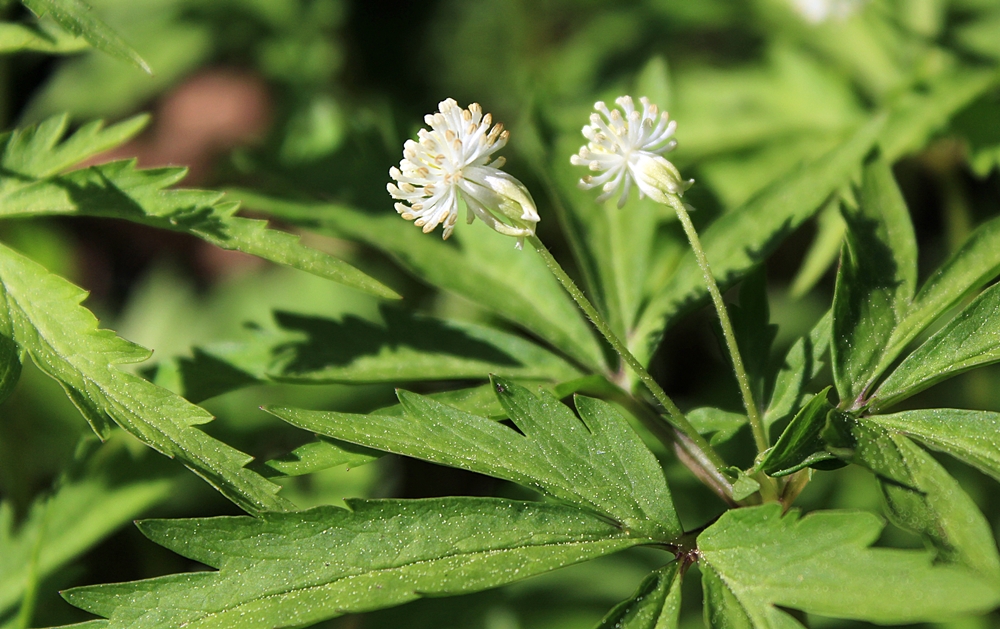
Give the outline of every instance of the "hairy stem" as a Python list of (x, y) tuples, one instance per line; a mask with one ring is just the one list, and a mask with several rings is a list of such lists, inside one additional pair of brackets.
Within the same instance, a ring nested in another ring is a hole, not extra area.
[(713, 476), (722, 476), (720, 470), (726, 467), (725, 463), (704, 438), (690, 423), (672, 400), (662, 389), (617, 336), (583, 293), (566, 273), (537, 236), (532, 236), (528, 240), (538, 252), (550, 270), (598, 330), (611, 345), (621, 358), (638, 377), (667, 412), (667, 421), (684, 436), (699, 456), (695, 457), (701, 465), (710, 467), (710, 471)]
[(727, 349), (730, 355), (756, 445), (759, 452), (766, 450), (769, 446), (768, 438), (757, 406), (753, 398), (748, 375), (744, 366), (736, 340), (735, 333), (720, 291), (712, 273), (699, 237), (686, 208), (679, 198), (674, 195), (666, 195), (681, 222), (702, 273), (720, 322)]

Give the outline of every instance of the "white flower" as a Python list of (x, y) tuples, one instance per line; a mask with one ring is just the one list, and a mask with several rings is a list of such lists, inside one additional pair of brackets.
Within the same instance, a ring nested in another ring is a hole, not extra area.
[(491, 162), (491, 156), (506, 144), (508, 135), (501, 124), (493, 125), (491, 114), (484, 114), (477, 102), (462, 110), (452, 98), (439, 103), (439, 112), (425, 116), (425, 123), (431, 128), (418, 131), (418, 141), (407, 140), (399, 167), (390, 168), (389, 174), (397, 182), (386, 184), (391, 197), (402, 201), (395, 204), (396, 211), (405, 219), (411, 220), (427, 234), (443, 224), (443, 239), (450, 236), (457, 222), (459, 198), (466, 202), (468, 223), (478, 217), (497, 232), (518, 238), (517, 248), (522, 248), (524, 237), (534, 235), (539, 216), (530, 194), (522, 183), (500, 169), (505, 159), (499, 156)]
[(589, 124), (581, 130), (588, 142), (571, 160), (571, 164), (586, 166), (591, 170), (602, 174), (584, 176), (579, 183), (581, 188), (590, 189), (601, 186), (602, 192), (597, 201), (607, 200), (621, 190), (618, 207), (624, 206), (633, 181), (638, 186), (640, 198), (646, 195), (665, 203), (665, 194), (681, 195), (694, 181), (683, 181), (674, 165), (661, 155), (676, 147), (676, 140), (672, 139), (676, 126), (666, 112), (659, 113), (656, 105), (652, 104), (644, 97), (639, 99), (643, 110), (636, 110), (631, 96), (621, 96), (615, 100), (621, 109), (609, 110), (604, 102), (596, 102)]
[(844, 21), (862, 9), (866, 0), (792, 0), (793, 7), (808, 23), (817, 24), (833, 19), (839, 21)]

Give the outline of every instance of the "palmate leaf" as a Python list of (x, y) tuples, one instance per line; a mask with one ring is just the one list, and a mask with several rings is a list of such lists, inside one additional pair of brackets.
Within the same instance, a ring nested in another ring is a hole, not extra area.
[(834, 380), (843, 405), (856, 408), (862, 405), (871, 385), (885, 367), (884, 354), (893, 331), (905, 315), (916, 289), (917, 261), (916, 241), (908, 211), (887, 162), (878, 155), (869, 157), (865, 165), (856, 208), (845, 208), (844, 215), (848, 228), (835, 290), (831, 350)]
[(1000, 602), (1000, 590), (996, 583), (985, 581), (977, 574), (955, 565), (935, 565), (933, 552), (869, 547), (882, 532), (883, 523), (875, 516), (865, 512), (835, 511), (816, 512), (801, 518), (794, 510), (783, 516), (781, 504), (730, 510), (697, 538), (706, 595), (706, 617), (711, 627), (789, 628), (802, 626), (776, 605), (819, 615), (884, 623), (905, 623), (950, 618), (958, 614), (985, 612)]
[(167, 390), (119, 369), (117, 365), (142, 361), (149, 357), (149, 351), (118, 337), (111, 331), (98, 329), (98, 322), (91, 312), (79, 305), (87, 293), (16, 252), (0, 245), (0, 335), (9, 337), (43, 372), (58, 381), (98, 435), (107, 439), (112, 421), (161, 453), (178, 459), (243, 508), (251, 511), (284, 509), (287, 503), (275, 495), (279, 487), (244, 467), (251, 457), (212, 438), (196, 427), (213, 419), (208, 412)]
[(605, 519), (569, 506), (488, 498), (447, 498), (418, 500), (349, 500), (350, 511), (333, 507), (320, 507), (299, 513), (265, 513), (258, 518), (242, 517), (147, 521), (139, 527), (152, 540), (219, 571), (178, 574), (138, 582), (84, 587), (63, 592), (66, 599), (77, 606), (109, 619), (107, 628), (259, 629), (306, 625), (345, 614), (394, 606), (424, 596), (443, 596), (479, 591), (655, 540), (629, 533)]
[(152, 70), (137, 52), (130, 46), (110, 27), (93, 13), (93, 9), (81, 0), (22, 0), (22, 3), (38, 16), (48, 14), (65, 30), (84, 39), (94, 47), (110, 55), (131, 63), (148, 74), (152, 74)]
[(340, 383), (407, 382), (458, 379), (483, 380), (489, 372), (524, 379), (560, 381), (579, 378), (580, 372), (563, 359), (536, 344), (515, 335), (481, 325), (412, 314), (402, 310), (384, 306), (380, 309), (381, 321), (372, 321), (349, 315), (340, 320), (282, 312), (273, 313), (279, 331), (259, 330), (247, 341), (219, 343), (195, 348), (193, 357), (175, 359), (159, 366), (156, 380), (195, 402), (248, 385), (275, 380), (296, 383)]
[(506, 379), (493, 378), (495, 394), (518, 429), (512, 429), (489, 418), (474, 415), (412, 393), (398, 391), (406, 416), (365, 415), (280, 408), (265, 409), (295, 426), (336, 439), (513, 481), (567, 502), (610, 517), (628, 530), (667, 540), (682, 533), (660, 465), (625, 419), (607, 402), (581, 396), (575, 398), (582, 421), (547, 391), (536, 395)]
[(475, 302), (536, 335), (581, 364), (597, 370), (604, 369), (605, 360), (600, 346), (586, 321), (534, 251), (516, 251), (508, 238), (501, 238), (478, 222), (464, 229), (457, 229), (448, 242), (424, 234), (389, 211), (381, 215), (372, 215), (348, 207), (326, 204), (283, 201), (240, 190), (233, 193), (250, 207), (306, 228), (362, 241), (386, 252), (421, 280)]
[(90, 123), (61, 142), (66, 128), (66, 117), (55, 117), (42, 123), (4, 135), (0, 149), (0, 217), (8, 218), (47, 215), (84, 215), (123, 219), (159, 228), (191, 234), (224, 249), (234, 249), (306, 271), (382, 297), (398, 297), (395, 292), (343, 261), (303, 245), (295, 235), (267, 228), (266, 222), (237, 217), (238, 203), (222, 201), (223, 193), (186, 189), (166, 189), (183, 179), (187, 171), (181, 168), (137, 169), (134, 160), (113, 162), (60, 174), (85, 159), (122, 142), (141, 128), (145, 119), (137, 118), (103, 130), (101, 123)]

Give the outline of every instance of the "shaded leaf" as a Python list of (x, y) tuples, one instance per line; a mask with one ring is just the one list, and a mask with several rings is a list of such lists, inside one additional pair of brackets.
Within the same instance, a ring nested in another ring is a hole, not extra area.
[(58, 382), (98, 435), (107, 439), (113, 421), (151, 447), (168, 456), (177, 458), (236, 503), (248, 510), (283, 509), (286, 502), (274, 495), (279, 488), (245, 467), (251, 457), (216, 440), (196, 427), (213, 419), (207, 411), (160, 387), (119, 369), (117, 365), (144, 361), (150, 356), (150, 351), (118, 337), (111, 331), (98, 329), (98, 320), (79, 303), (87, 296), (82, 290), (14, 251), (0, 245), (0, 334), (13, 339), (41, 370)]
[(1000, 360), (1000, 284), (985, 291), (936, 333), (913, 352), (885, 379), (872, 396), (870, 404), (872, 408), (886, 408), (924, 389), (964, 371)]
[(485, 417), (474, 415), (415, 394), (399, 390), (398, 395), (406, 414), (402, 417), (375, 414), (367, 415), (279, 408), (264, 409), (291, 424), (336, 439), (509, 480), (613, 518), (628, 529), (667, 540), (680, 534), (681, 530), (660, 465), (625, 419), (608, 403), (577, 395), (576, 405), (583, 421), (546, 391), (536, 395), (506, 379), (493, 378), (496, 394), (518, 431)]
[(640, 585), (632, 597), (615, 606), (595, 629), (675, 629), (678, 625), (681, 600), (681, 576), (678, 564), (674, 562), (650, 574)]
[(53, 574), (71, 560), (85, 552), (114, 531), (140, 515), (150, 507), (168, 497), (175, 488), (175, 473), (134, 458), (127, 450), (123, 439), (113, 439), (96, 451), (60, 482), (52, 495), (35, 501), (24, 518), (15, 526), (12, 505), (5, 501), (0, 504), (0, 618), (16, 605), (24, 593), (35, 544), (41, 541), (34, 574), (38, 580)]
[(862, 405), (871, 385), (886, 367), (884, 354), (893, 330), (903, 318), (915, 291), (916, 279), (916, 241), (908, 211), (887, 162), (876, 155), (870, 158), (865, 165), (857, 208), (844, 208), (847, 231), (834, 297), (831, 355), (835, 383), (842, 405), (856, 408)]
[(94, 47), (110, 55), (131, 63), (148, 74), (152, 74), (152, 70), (137, 52), (130, 46), (110, 27), (93, 13), (93, 9), (81, 0), (22, 0), (23, 4), (39, 17), (48, 14), (63, 28), (74, 35), (83, 38)]
[(141, 530), (153, 540), (191, 559), (216, 567), (219, 571), (179, 574), (130, 583), (99, 585), (65, 591), (64, 597), (78, 607), (110, 619), (107, 626), (134, 629), (209, 626), (245, 629), (301, 626), (342, 615), (389, 607), (425, 596), (443, 596), (483, 590), (650, 541), (631, 536), (607, 521), (571, 507), (488, 498), (446, 498), (421, 500), (349, 501), (350, 511), (333, 507), (320, 507), (303, 512), (245, 517), (225, 517), (194, 520), (157, 520), (140, 523)]
[(532, 251), (517, 251), (509, 238), (502, 238), (478, 222), (464, 229), (457, 229), (447, 243), (426, 234), (403, 221), (393, 212), (375, 215), (342, 206), (314, 203), (297, 203), (264, 197), (241, 189), (233, 193), (252, 207), (293, 223), (325, 233), (359, 240), (386, 252), (421, 280), (466, 298), (496, 313), (540, 337), (570, 357), (591, 368), (600, 369), (604, 364), (603, 352), (589, 325), (538, 256)]
[(827, 312), (815, 325), (808, 336), (802, 337), (794, 343), (785, 356), (775, 377), (769, 404), (763, 416), (764, 424), (768, 427), (799, 409), (807, 393), (806, 387), (819, 373), (824, 365), (822, 357), (829, 348), (831, 338), (830, 333), (832, 322), (831, 312)]
[(828, 429), (830, 413), (839, 413), (827, 401), (828, 387), (811, 399), (795, 416), (757, 467), (767, 474), (778, 477), (788, 475), (806, 467), (813, 466), (837, 457), (826, 450), (827, 443), (824, 432)]
[[(903, 623), (950, 618), (957, 614), (988, 611), (1000, 601), (1000, 589), (963, 567), (934, 564), (931, 552), (869, 547), (880, 535), (884, 524), (874, 515), (863, 512), (835, 511), (816, 512), (801, 518), (794, 510), (783, 516), (780, 504), (729, 510), (697, 537), (703, 572), (712, 570), (720, 583), (712, 589), (718, 594), (721, 585), (728, 589), (725, 606), (739, 606), (744, 620), (731, 626), (761, 627), (795, 627), (790, 618), (780, 618), (776, 605), (819, 615), (884, 623)], [(934, 596), (914, 596), (913, 592), (933, 592)]]
[(376, 460), (382, 456), (382, 452), (330, 438), (320, 436), (316, 440), (306, 443), (287, 454), (264, 462), (261, 466), (268, 469), (260, 471), (266, 475), (270, 472), (285, 476), (298, 476), (313, 473), (335, 467), (358, 467)]
[(839, 201), (833, 200), (817, 214), (816, 228), (817, 232), (811, 245), (789, 289), (790, 296), (797, 298), (804, 296), (816, 285), (827, 271), (837, 260), (842, 244), (846, 229), (846, 225), (839, 211)]

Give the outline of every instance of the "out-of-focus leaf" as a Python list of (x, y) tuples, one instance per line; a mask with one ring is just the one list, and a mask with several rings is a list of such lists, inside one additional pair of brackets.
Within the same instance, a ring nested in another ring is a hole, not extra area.
[(946, 452), (990, 475), (1000, 482), (1000, 414), (991, 412), (955, 409), (920, 409), (887, 415), (871, 415), (868, 420), (888, 430), (900, 432), (921, 442), (934, 449)]
[(166, 189), (182, 180), (187, 170), (178, 168), (137, 170), (135, 160), (113, 162), (57, 175), (86, 157), (120, 142), (138, 130), (145, 121), (140, 117), (102, 131), (100, 123), (92, 123), (57, 145), (65, 129), (66, 118), (51, 118), (36, 127), (30, 127), (4, 136), (0, 161), (5, 171), (0, 178), (0, 215), (8, 218), (49, 215), (85, 215), (124, 219), (155, 227), (192, 234), (222, 248), (237, 250), (313, 273), (381, 297), (398, 297), (395, 292), (343, 261), (301, 244), (297, 236), (268, 228), (265, 221), (235, 217), (238, 203), (222, 201), (223, 193), (209, 191)]
[(816, 228), (817, 232), (808, 252), (793, 281), (789, 290), (792, 297), (801, 297), (810, 291), (837, 259), (846, 231), (846, 225), (838, 209), (839, 202), (835, 199), (825, 207), (817, 216)]
[(651, 573), (640, 585), (632, 597), (622, 602), (611, 610), (594, 629), (677, 629), (681, 600), (681, 576), (678, 564), (674, 562), (665, 567)]
[(267, 411), (298, 427), (341, 440), (513, 481), (565, 501), (613, 518), (627, 528), (650, 536), (671, 537), (682, 533), (660, 465), (628, 423), (609, 403), (577, 395), (576, 402), (583, 423), (571, 410), (543, 390), (538, 396), (507, 380), (493, 378), (496, 395), (519, 430), (512, 429), (489, 418), (470, 414), (415, 394), (399, 391), (399, 397), (407, 416), (363, 415), (269, 407)]
[[(952, 129), (959, 134), (965, 142), (968, 153), (968, 158), (974, 172), (981, 177), (985, 177), (995, 168), (1000, 165), (1000, 96), (995, 92), (984, 96), (962, 111), (953, 122)], [(997, 36), (1000, 36), (1000, 13), (998, 13), (997, 28)]]
[(887, 162), (876, 156), (865, 165), (857, 209), (845, 208), (844, 215), (848, 227), (834, 296), (831, 352), (834, 378), (842, 405), (860, 406), (874, 382), (886, 367), (885, 354), (892, 332), (904, 317), (916, 289), (917, 261), (916, 241), (908, 211)]
[(923, 148), (933, 134), (945, 128), (950, 119), (987, 90), (1000, 82), (1000, 75), (993, 69), (970, 68), (966, 66), (940, 72), (923, 90), (906, 90), (891, 102), (888, 108), (891, 113), (888, 122), (879, 139), (879, 143), (888, 162), (892, 163), (901, 157)]
[(22, 368), (23, 352), (12, 339), (0, 333), (0, 405), (8, 398), (19, 380)]
[(725, 442), (732, 438), (748, 421), (745, 415), (711, 407), (700, 407), (689, 411), (686, 415), (688, 420), (700, 434), (707, 435), (711, 434), (710, 444), (714, 446)]
[(337, 205), (283, 201), (240, 190), (233, 193), (250, 207), (302, 226), (363, 241), (386, 252), (422, 280), (479, 304), (537, 335), (582, 364), (598, 369), (604, 364), (603, 353), (587, 322), (534, 252), (515, 250), (512, 239), (501, 237), (478, 221), (464, 228), (459, 227), (448, 242), (427, 234), (401, 220), (393, 211), (378, 216)]
[(484, 590), (643, 543), (650, 539), (633, 535), (599, 517), (568, 506), (487, 498), (445, 498), (421, 500), (348, 501), (350, 511), (333, 507), (321, 507), (297, 513), (265, 514), (258, 518), (227, 517), (192, 520), (157, 520), (140, 523), (141, 530), (150, 538), (182, 555), (220, 569), (216, 571), (178, 574), (143, 581), (78, 588), (64, 592), (64, 597), (76, 606), (109, 619), (108, 628), (161, 629), (188, 627), (210, 622), (214, 628), (262, 629), (306, 625), (345, 614), (394, 606), (425, 596), (445, 596)]
[(116, 336), (112, 331), (97, 329), (98, 322), (91, 312), (79, 305), (86, 296), (84, 291), (10, 249), (0, 246), (0, 335), (10, 337), (41, 370), (58, 382), (98, 435), (107, 439), (113, 421), (154, 449), (168, 456), (177, 458), (232, 500), (249, 511), (284, 509), (287, 503), (276, 495), (278, 487), (245, 467), (251, 457), (209, 436), (196, 427), (213, 419), (207, 411), (164, 389), (120, 369), (118, 365), (145, 361), (151, 352)]
[(89, 44), (82, 38), (73, 36), (60, 29), (54, 28), (45, 28), (44, 23), (37, 24), (4, 22), (0, 24), (0, 54), (7, 54), (20, 51), (28, 50), (54, 54), (69, 54), (88, 48)]
[(81, 0), (22, 0), (22, 3), (38, 16), (48, 14), (63, 28), (74, 35), (83, 38), (95, 48), (113, 56), (131, 63), (148, 74), (153, 73), (146, 61), (109, 26), (93, 13), (93, 9)]
[[(821, 158), (807, 164), (777, 182), (739, 209), (724, 215), (702, 233), (703, 245), (717, 281), (726, 287), (771, 252), (783, 238), (818, 210), (832, 193), (846, 182), (874, 143), (884, 120), (878, 118), (865, 125), (843, 144)], [(667, 322), (692, 307), (708, 294), (693, 254), (686, 256), (673, 276), (662, 290), (652, 298), (640, 317), (637, 327), (628, 344), (642, 363), (651, 355)]]
[(765, 394), (770, 385), (770, 360), (772, 344), (777, 334), (777, 326), (770, 323), (770, 312), (768, 302), (766, 273), (763, 265), (745, 275), (741, 284), (739, 294), (739, 304), (729, 306), (732, 324), (754, 399), (758, 405), (764, 404)]
[(924, 389), (964, 371), (1000, 360), (1000, 286), (993, 286), (985, 291), (936, 333), (913, 352), (886, 378), (871, 397), (872, 409), (886, 408)]
[(983, 14), (956, 29), (955, 38), (963, 47), (976, 53), (996, 59), (1000, 59), (1000, 10), (995, 10), (989, 13)]
[(155, 504), (168, 497), (175, 486), (176, 474), (134, 458), (127, 450), (122, 439), (114, 438), (99, 449), (76, 471), (62, 481), (51, 496), (37, 500), (23, 520), (14, 526), (12, 505), (7, 502), (0, 503), (0, 618), (18, 603), (25, 589), (35, 544), (41, 536), (35, 574), (39, 580), (53, 573), (75, 557), (88, 550), (116, 529), (126, 524)]
[[(882, 623), (906, 623), (949, 618), (957, 614), (990, 610), (1000, 599), (1000, 589), (959, 565), (935, 565), (931, 552), (869, 547), (878, 539), (884, 524), (875, 516), (865, 512), (819, 511), (800, 518), (796, 510), (782, 516), (782, 505), (773, 504), (730, 510), (697, 538), (703, 573), (710, 570), (719, 583), (710, 591), (725, 598), (725, 606), (739, 606), (741, 621), (712, 625), (765, 628), (798, 626), (775, 606), (781, 606), (829, 617), (854, 619)], [(933, 596), (914, 597), (912, 592), (934, 592)]]

